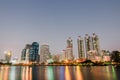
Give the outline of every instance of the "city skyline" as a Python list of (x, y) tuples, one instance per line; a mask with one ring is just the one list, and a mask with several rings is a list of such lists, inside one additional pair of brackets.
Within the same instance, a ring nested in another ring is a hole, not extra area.
[(13, 55), (13, 57), (17, 57), (16, 56), (20, 58), (22, 49), (23, 49), (26, 44), (34, 42), (38, 42), (41, 46), (45, 43), (47, 43), (50, 47), (50, 52), (53, 53), (61, 53), (59, 52), (66, 48), (66, 41), (69, 36), (73, 39), (73, 48), (74, 54), (77, 54), (77, 37), (79, 36), (84, 37), (86, 33), (87, 34), (92, 35), (92, 33), (96, 33), (99, 37), (100, 41), (100, 45), (101, 49), (108, 50), (120, 50), (120, 42), (119, 44), (120, 38), (120, 31), (119, 33), (120, 25), (120, 1), (107, 1), (102, 0), (98, 1), (93, 0), (89, 1), (89, 0), (84, 1), (72, 0), (68, 1), (68, 0), (64, 1), (64, 0), (57, 1), (53, 0), (39, 1), (32, 1), (23, 0), (17, 1), (11, 0), (13, 1), (9, 1), (5, 0), (7, 1), (0, 1), (0, 40), (0, 59), (4, 57), (4, 51), (8, 51), (8, 50), (12, 51)]

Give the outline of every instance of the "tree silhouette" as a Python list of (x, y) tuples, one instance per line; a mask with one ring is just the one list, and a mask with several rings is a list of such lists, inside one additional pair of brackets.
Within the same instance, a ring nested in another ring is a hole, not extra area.
[(115, 62), (120, 62), (120, 52), (118, 51), (112, 51), (111, 59)]

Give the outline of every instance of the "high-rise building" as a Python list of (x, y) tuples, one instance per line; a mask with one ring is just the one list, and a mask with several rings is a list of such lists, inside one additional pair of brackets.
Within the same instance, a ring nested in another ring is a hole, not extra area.
[(26, 48), (25, 60), (27, 63), (30, 61), (30, 49), (31, 45), (29, 44), (27, 44), (25, 50)]
[(70, 36), (67, 40), (67, 47), (69, 47), (73, 48), (73, 42)]
[(25, 60), (26, 53), (26, 49), (24, 47), (23, 51), (22, 49), (21, 60)]
[(73, 42), (70, 36), (67, 40), (67, 46), (66, 51), (67, 59), (73, 60), (74, 59), (73, 52)]
[(82, 37), (80, 35), (77, 40), (78, 48), (78, 58), (85, 58), (84, 47), (84, 41)]
[(71, 47), (67, 47), (65, 52), (65, 56), (66, 60), (73, 60), (74, 58), (72, 51), (72, 48)]
[(85, 43), (86, 55), (86, 59), (88, 57), (88, 53), (91, 49), (91, 38), (87, 33), (85, 36)]
[(96, 55), (100, 55), (100, 49), (99, 44), (99, 40), (98, 36), (94, 33), (93, 32), (92, 39), (92, 48), (95, 52), (96, 50)]
[(43, 45), (41, 45), (40, 50), (40, 61), (41, 63), (46, 62), (48, 61), (46, 60), (50, 59), (50, 56), (49, 45), (45, 44)]
[(39, 54), (39, 43), (35, 42), (33, 42), (30, 49), (30, 59), (31, 61), (35, 61), (39, 62), (39, 57), (40, 59)]
[(62, 50), (60, 54), (59, 55), (59, 61), (65, 61), (66, 59), (66, 50)]
[(31, 44), (27, 44), (26, 46), (22, 51), (21, 60), (25, 60), (27, 62), (31, 61), (32, 62), (39, 62), (39, 43), (35, 42), (33, 42), (31, 46)]

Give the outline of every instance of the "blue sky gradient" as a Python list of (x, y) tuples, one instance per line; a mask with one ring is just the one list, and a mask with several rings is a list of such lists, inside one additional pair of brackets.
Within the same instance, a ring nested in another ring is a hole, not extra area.
[(80, 34), (83, 38), (86, 34), (92, 35), (93, 31), (94, 32), (99, 36), (101, 49), (110, 50), (120, 50), (120, 0), (1, 0), (0, 3), (0, 56), (1, 54), (0, 59), (4, 57), (3, 53), (7, 50), (11, 50), (13, 53), (13, 57), (17, 56), (20, 57), (22, 49), (24, 48), (26, 44), (30, 44), (35, 41), (40, 43), (39, 44), (41, 45), (45, 43), (49, 44), (51, 53), (59, 53), (64, 49), (66, 48), (66, 40), (68, 37), (72, 37), (74, 45), (74, 53), (76, 56), (77, 52), (77, 38)]

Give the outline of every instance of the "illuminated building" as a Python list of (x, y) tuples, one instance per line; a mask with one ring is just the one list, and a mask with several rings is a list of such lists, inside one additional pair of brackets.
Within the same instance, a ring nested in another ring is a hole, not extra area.
[(87, 33), (85, 36), (85, 44), (86, 54), (86, 58), (88, 58), (88, 53), (91, 49), (91, 38)]
[(77, 40), (78, 48), (78, 57), (81, 58), (85, 58), (84, 47), (84, 42), (82, 38), (81, 37), (80, 35)]
[(71, 50), (73, 49), (71, 47), (67, 47), (66, 50), (65, 54), (67, 54), (65, 56), (67, 60), (73, 60), (74, 58), (74, 57)]
[(67, 40), (67, 47), (69, 47), (73, 48), (73, 42), (70, 36)]
[(28, 44), (26, 46), (22, 51), (21, 60), (25, 60), (26, 62), (30, 62), (28, 61), (33, 62), (39, 62), (39, 44), (37, 42), (33, 42), (32, 45)]
[(59, 61), (65, 61), (66, 57), (66, 53), (65, 55), (66, 51), (67, 50), (62, 50), (60, 54), (59, 55)]
[(5, 56), (5, 60), (7, 61), (8, 64), (10, 62), (12, 54), (12, 51), (6, 51), (4, 52)]
[(99, 38), (98, 37), (94, 32), (92, 36), (89, 36), (87, 33), (85, 36), (85, 49), (86, 53), (85, 51), (86, 55), (86, 58), (89, 59), (95, 59), (95, 56), (101, 56), (100, 48), (99, 43)]
[(29, 57), (30, 55), (30, 49), (31, 45), (27, 44), (29, 45), (26, 45), (26, 49), (25, 60), (27, 62), (31, 61), (29, 59), (31, 58)]
[(49, 45), (45, 44), (43, 45), (41, 45), (40, 50), (40, 61), (41, 63), (46, 62), (47, 62), (47, 61), (50, 57)]
[(67, 44), (66, 53), (66, 59), (74, 60), (72, 59), (74, 59), (73, 52), (73, 42), (70, 36), (67, 40)]
[(33, 42), (30, 48), (30, 61), (34, 61), (39, 62), (39, 43), (35, 42)]
[(98, 36), (94, 33), (93, 32), (92, 39), (92, 50), (95, 50), (97, 52), (96, 55), (100, 55), (100, 49), (99, 44), (99, 40)]
[(26, 53), (26, 49), (24, 48), (22, 51), (21, 60), (25, 60)]
[(111, 60), (111, 56), (110, 55), (106, 55), (104, 56), (103, 57), (103, 61), (105, 62), (106, 61), (110, 61)]

